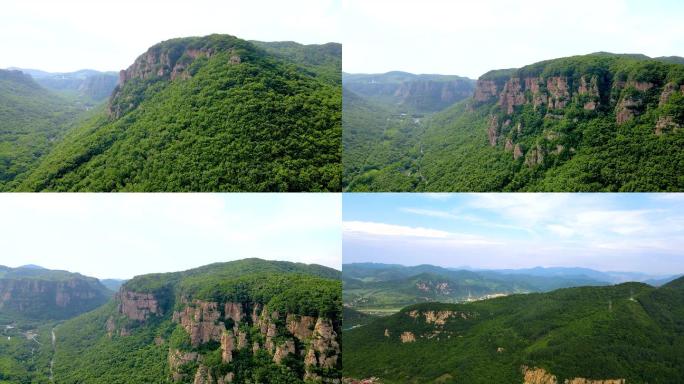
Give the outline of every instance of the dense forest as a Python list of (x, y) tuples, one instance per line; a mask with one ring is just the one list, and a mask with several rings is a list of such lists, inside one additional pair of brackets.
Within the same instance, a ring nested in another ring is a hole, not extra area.
[(393, 315), (377, 319), (366, 325), (345, 332), (345, 377), (379, 377), (385, 383), (521, 383), (525, 374), (543, 381), (532, 382), (557, 383), (581, 378), (598, 380), (625, 379), (627, 383), (676, 383), (684, 377), (684, 324), (681, 320), (684, 313), (684, 277), (657, 288), (641, 283), (627, 283), (611, 286), (566, 288), (547, 293), (516, 295), (464, 304), (427, 303), (410, 306)]
[[(367, 162), (355, 149), (350, 149), (351, 159), (345, 158), (345, 188), (352, 191), (674, 191), (684, 188), (683, 163), (684, 125), (684, 64), (671, 58), (652, 59), (642, 55), (621, 55), (598, 53), (545, 61), (517, 69), (491, 71), (480, 77), (473, 96), (427, 118), (412, 128), (394, 131), (398, 137), (386, 138), (366, 151), (376, 157)], [(348, 146), (355, 147), (360, 135), (378, 135), (385, 125), (377, 121), (383, 117), (369, 113), (380, 109), (352, 100), (345, 107), (345, 131), (353, 136), (345, 139), (345, 156)], [(388, 143), (400, 153), (383, 153), (383, 147)]]
[[(0, 114), (0, 155), (7, 170), (0, 169), (0, 188), (19, 191), (336, 191), (341, 189), (341, 45), (333, 44), (304, 46), (293, 42), (270, 43), (245, 41), (228, 35), (213, 35), (204, 37), (172, 39), (153, 46), (120, 75), (119, 84), (105, 103), (96, 107), (82, 118), (61, 117), (70, 110), (60, 103), (61, 98), (67, 97), (72, 83), (56, 84), (67, 88), (66, 92), (49, 94), (42, 99), (33, 95), (49, 92), (33, 82), (37, 89)], [(94, 93), (107, 87), (110, 75), (104, 74), (85, 85)], [(14, 145), (19, 130), (32, 141), (21, 147)], [(16, 91), (0, 89), (0, 97), (18, 98)]]

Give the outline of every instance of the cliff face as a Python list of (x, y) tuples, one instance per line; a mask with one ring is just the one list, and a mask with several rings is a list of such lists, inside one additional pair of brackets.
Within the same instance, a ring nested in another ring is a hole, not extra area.
[[(232, 362), (236, 353), (243, 354), (256, 354), (265, 351), (275, 364), (282, 365), (287, 357), (300, 359), (304, 366), (304, 379), (327, 383), (338, 383), (340, 378), (325, 374), (326, 370), (340, 369), (341, 353), (339, 337), (331, 319), (271, 311), (259, 303), (223, 302), (206, 301), (181, 297), (181, 308), (171, 314), (172, 321), (182, 327), (189, 336), (189, 343), (192, 350), (183, 350), (176, 348), (170, 348), (168, 358), (171, 377), (178, 382), (183, 382), (189, 379), (187, 372), (189, 366), (198, 366), (192, 375), (193, 383), (231, 383), (235, 377), (232, 372), (217, 376), (210, 368), (203, 364), (203, 356), (195, 350), (212, 343), (220, 349), (222, 363), (228, 364)], [(145, 321), (154, 316), (162, 315), (158, 300), (152, 294), (133, 292), (122, 289), (118, 296), (119, 302), (118, 313), (129, 320)], [(128, 336), (131, 332), (126, 328), (117, 329), (114, 319), (110, 318), (105, 326), (110, 335)]]
[(93, 309), (107, 301), (108, 297), (105, 288), (97, 285), (96, 281), (75, 277), (65, 280), (27, 279), (0, 279), (0, 310), (29, 317), (63, 319)]
[(653, 133), (657, 135), (678, 130), (684, 123), (682, 114), (675, 112), (681, 109), (681, 98), (684, 94), (684, 85), (673, 81), (666, 82), (666, 78), (648, 80), (642, 80), (636, 75), (614, 74), (607, 72), (600, 76), (594, 73), (577, 74), (558, 76), (519, 76), (526, 71), (517, 71), (508, 77), (484, 77), (478, 80), (473, 98), (469, 106), (469, 110), (490, 105), (495, 105), (487, 118), (486, 133), (488, 142), (493, 148), (501, 144), (505, 151), (513, 153), (514, 160), (524, 157), (524, 163), (528, 168), (543, 164), (548, 155), (560, 155), (564, 152), (574, 153), (575, 149), (566, 145), (561, 135), (551, 131), (545, 133), (544, 140), (526, 148), (517, 141), (524, 138), (526, 127), (521, 124), (519, 113), (524, 106), (529, 106), (537, 113), (542, 113), (544, 119), (555, 120), (564, 120), (568, 107), (575, 106), (584, 110), (588, 116), (600, 117), (605, 116), (613, 118), (617, 126), (621, 126), (646, 113), (649, 108), (658, 110), (658, 118), (653, 127)]
[(219, 54), (225, 54), (225, 59), (232, 64), (239, 64), (243, 61), (237, 45), (233, 46), (224, 44), (217, 45), (207, 44), (197, 45), (193, 39), (177, 39), (164, 42), (151, 47), (147, 52), (137, 58), (131, 66), (124, 70), (120, 70), (118, 83), (109, 101), (109, 117), (117, 118), (137, 106), (137, 96), (124, 93), (124, 88), (130, 83), (136, 81), (141, 83), (148, 80), (157, 79), (172, 81), (178, 79), (187, 79), (192, 76), (190, 66), (199, 58), (211, 58)]

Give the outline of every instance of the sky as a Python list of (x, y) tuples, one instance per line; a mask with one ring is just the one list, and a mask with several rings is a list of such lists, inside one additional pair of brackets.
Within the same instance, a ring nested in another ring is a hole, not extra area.
[(68, 72), (86, 68), (104, 71), (125, 69), (152, 45), (171, 38), (191, 36), (201, 36), (215, 33), (230, 34), (244, 39), (266, 41), (295, 41), (306, 44), (340, 42), (340, 0), (292, 0), (288, 1), (266, 0), (195, 0), (191, 1), (169, 0), (59, 0), (23, 0), (3, 2), (0, 14), (0, 45), (4, 51), (0, 58), (0, 68), (15, 67), (44, 70), (54, 72)]
[(577, 0), (569, 1), (523, 0), (516, 1), (504, 0), (343, 0), (342, 15), (344, 53), (343, 70), (350, 73), (381, 73), (393, 70), (400, 70), (416, 73), (435, 73), (467, 76), (475, 79), (489, 70), (518, 67), (548, 59), (602, 51), (621, 53), (641, 53), (650, 56), (684, 56), (684, 0)]
[(480, 269), (511, 269), (538, 267), (583, 267), (603, 271), (639, 272), (655, 275), (684, 274), (684, 194), (514, 194), (495, 193), (491, 194), (343, 194), (343, 263), (362, 262), (396, 263), (406, 265), (432, 264), (447, 267), (466, 267)]
[(223, 262), (250, 257), (325, 265), (339, 270), (341, 266), (341, 198), (339, 194), (233, 194), (4, 194), (0, 200), (0, 264), (12, 267), (34, 263), (46, 268), (65, 270), (99, 278), (128, 278), (145, 273), (180, 271), (216, 262)]

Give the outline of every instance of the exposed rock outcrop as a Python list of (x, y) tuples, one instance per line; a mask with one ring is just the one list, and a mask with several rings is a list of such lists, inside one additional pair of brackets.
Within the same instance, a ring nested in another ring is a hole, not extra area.
[(492, 115), (489, 118), (487, 132), (489, 144), (492, 146), (496, 146), (497, 141), (499, 132), (499, 124), (498, 119), (496, 116)]
[(520, 80), (521, 79), (516, 77), (510, 79), (506, 82), (502, 91), (499, 97), (499, 104), (502, 108), (506, 110), (508, 114), (513, 113), (515, 105), (516, 106), (522, 105), (526, 102)]
[(585, 96), (589, 99), (584, 103), (583, 108), (586, 110), (595, 110), (598, 105), (599, 96), (598, 80), (594, 75), (588, 82), (585, 76), (580, 77), (580, 85), (577, 93), (581, 96)]
[(218, 303), (195, 300), (192, 305), (188, 305), (181, 311), (174, 312), (173, 317), (174, 322), (180, 323), (190, 336), (192, 346), (195, 347), (210, 341), (215, 341), (220, 342), (223, 334), (226, 330), (224, 324), (221, 320), (221, 313), (218, 308)]
[(492, 80), (478, 80), (476, 86), (474, 94), (474, 100), (478, 102), (486, 102), (496, 98), (498, 95), (498, 91), (496, 83)]
[(519, 145), (521, 144), (516, 144), (513, 151), (513, 156), (515, 160), (516, 160), (523, 156), (524, 154), (521, 146)]
[(624, 97), (618, 104), (616, 108), (616, 124), (622, 124), (630, 120), (637, 115), (638, 108), (641, 107), (642, 104), (640, 100), (629, 97)]
[(232, 331), (225, 331), (221, 337), (221, 341), (222, 361), (225, 363), (229, 363), (233, 360), (233, 355), (232, 353), (235, 349), (235, 338)]
[(655, 134), (660, 135), (664, 133), (664, 132), (675, 131), (681, 128), (680, 124), (676, 122), (672, 116), (661, 116), (658, 120), (655, 127)]
[(295, 354), (295, 344), (293, 340), (286, 340), (283, 344), (276, 346), (274, 355), (272, 360), (277, 364), (281, 364), (283, 358), (290, 354)]
[(400, 338), (402, 343), (415, 342), (416, 340), (415, 336), (412, 332), (406, 331), (400, 335)]
[(544, 149), (539, 146), (534, 147), (536, 148), (531, 149), (528, 153), (525, 158), (525, 164), (529, 167), (542, 164), (544, 160)]
[(132, 320), (145, 321), (152, 315), (160, 315), (161, 313), (158, 301), (152, 293), (144, 293), (134, 292), (123, 289), (118, 294), (119, 305), (117, 311)]
[(294, 335), (298, 339), (302, 340), (307, 339), (312, 336), (314, 327), (316, 320), (314, 317), (306, 316), (299, 316), (291, 314), (286, 315), (286, 323), (288, 331)]

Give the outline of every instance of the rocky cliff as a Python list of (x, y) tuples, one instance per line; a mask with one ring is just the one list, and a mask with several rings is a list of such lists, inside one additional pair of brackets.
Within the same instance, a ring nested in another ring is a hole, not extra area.
[[(197, 68), (191, 69), (192, 65), (199, 59), (203, 58), (207, 59), (218, 55), (223, 56), (226, 61), (232, 64), (240, 64), (245, 53), (245, 48), (249, 43), (234, 38), (218, 42), (214, 42), (211, 36), (203, 40), (192, 38), (174, 39), (157, 44), (136, 59), (133, 64), (126, 69), (120, 71), (118, 83), (111, 96), (109, 103), (109, 115), (113, 118), (117, 118), (136, 107), (140, 96), (150, 81), (185, 79), (190, 78)], [(129, 93), (125, 91), (126, 86), (130, 86), (133, 91)]]
[[(270, 356), (275, 364), (282, 365), (287, 357), (303, 360), (304, 366), (304, 379), (333, 383), (340, 382), (334, 377), (325, 377), (325, 372), (339, 367), (341, 362), (339, 338), (330, 319), (270, 311), (258, 303), (227, 302), (223, 303), (198, 300), (186, 301), (183, 309), (173, 313), (173, 321), (181, 325), (188, 334), (191, 347), (197, 348), (212, 342), (220, 344), (222, 362), (227, 364), (232, 362), (235, 354), (257, 354), (263, 351)], [(194, 383), (209, 383), (232, 382), (232, 375), (216, 375), (202, 363), (202, 356), (193, 351), (182, 351), (172, 348), (169, 353), (169, 358), (172, 377), (177, 381), (182, 381), (186, 376), (182, 373), (189, 364), (200, 364), (194, 376)]]
[[(54, 271), (42, 270), (23, 277), (20, 273), (10, 276), (0, 277), (0, 311), (30, 318), (64, 319), (95, 308), (105, 303), (109, 297), (107, 290), (95, 279), (60, 271)], [(40, 276), (35, 274), (40, 272)]]
[[(611, 117), (617, 126), (622, 126), (645, 114), (650, 109), (656, 110), (657, 120), (653, 122), (652, 132), (657, 135), (678, 130), (684, 123), (684, 116), (680, 101), (684, 91), (684, 81), (679, 74), (677, 66), (654, 63), (630, 63), (634, 68), (616, 69), (619, 58), (611, 56), (605, 57), (588, 55), (589, 59), (583, 58), (568, 58), (568, 67), (556, 68), (557, 62), (540, 63), (517, 70), (492, 71), (484, 75), (478, 80), (473, 97), (468, 106), (469, 111), (493, 105), (487, 118), (486, 134), (490, 147), (501, 145), (505, 151), (512, 153), (515, 160), (524, 156), (524, 164), (530, 167), (541, 165), (549, 155), (561, 156), (565, 151), (571, 157), (576, 148), (567, 145), (563, 135), (553, 131), (544, 132), (544, 140), (533, 145), (521, 143), (528, 135), (539, 130), (539, 125), (554, 125), (543, 121), (533, 121), (528, 117), (536, 114), (545, 120), (562, 122), (572, 115), (572, 120), (564, 124), (571, 126), (577, 123), (579, 117), (590, 118)], [(596, 60), (588, 64), (579, 60)]]

